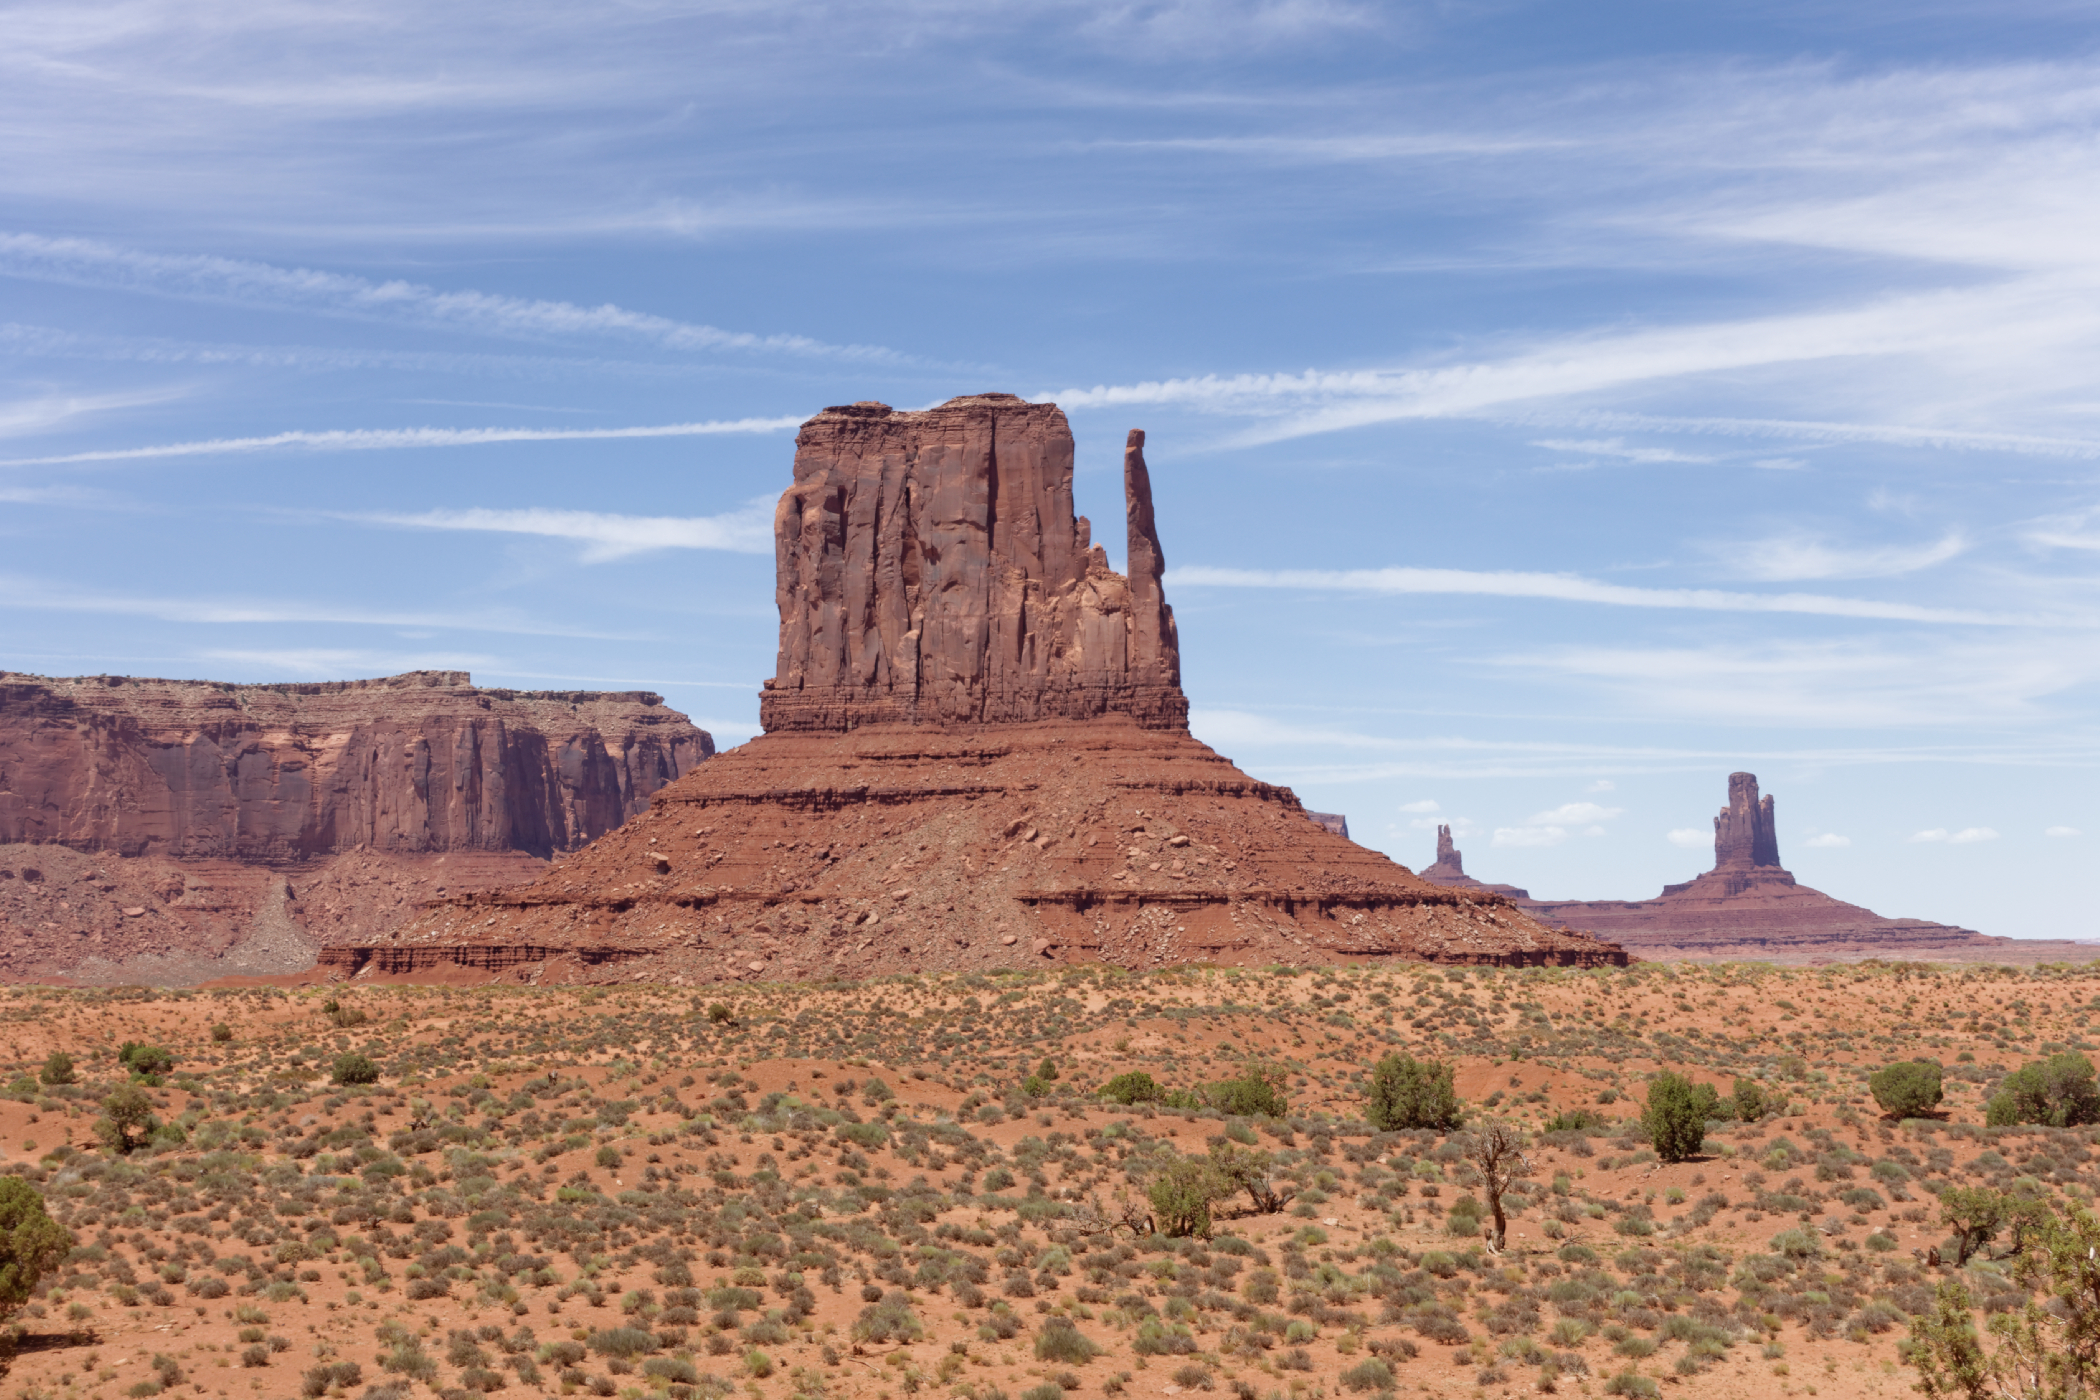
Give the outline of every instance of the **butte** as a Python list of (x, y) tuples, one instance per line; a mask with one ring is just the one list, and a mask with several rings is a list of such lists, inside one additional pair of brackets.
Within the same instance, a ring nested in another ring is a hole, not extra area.
[(2097, 950), (2093, 945), (2051, 940), (2015, 940), (1913, 918), (1886, 917), (1797, 882), (1781, 864), (1774, 799), (1760, 793), (1756, 775), (1738, 771), (1729, 776), (1728, 801), (1714, 819), (1715, 857), (1713, 868), (1684, 883), (1666, 885), (1658, 898), (1641, 901), (1571, 901), (1534, 898), (1528, 890), (1505, 884), (1486, 884), (1467, 874), (1447, 827), (1439, 827), (1437, 861), (1422, 871), (1423, 878), (1448, 888), (1500, 893), (1544, 923), (1598, 931), (1646, 960), (1733, 959), (1810, 962), (1889, 958), (1999, 962), (2090, 961)]
[(1092, 961), (1139, 968), (1181, 963), (1294, 964), (1397, 959), (1484, 965), (1623, 965), (1619, 947), (1543, 925), (1498, 894), (1440, 888), (1311, 819), (1291, 790), (1253, 779), (1191, 735), (1141, 432), (1130, 433), (1124, 462), (1129, 577), (1115, 573), (1073, 507), (1073, 436), (1058, 407), (987, 393), (913, 413), (866, 402), (824, 410), (800, 428), (791, 483), (775, 511), (779, 648), (776, 674), (762, 688), (762, 736), (721, 754), (655, 793), (648, 811), (526, 885), (440, 901), (384, 939), (326, 948), (321, 961), (342, 976), (686, 981), (811, 979)]

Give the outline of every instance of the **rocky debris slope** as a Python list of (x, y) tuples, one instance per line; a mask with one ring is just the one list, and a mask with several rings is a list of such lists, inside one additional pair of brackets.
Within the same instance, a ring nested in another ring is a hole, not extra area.
[(1773, 797), (1760, 795), (1756, 775), (1740, 771), (1729, 776), (1729, 799), (1715, 819), (1715, 866), (1690, 881), (1665, 886), (1659, 898), (1643, 901), (1559, 901), (1535, 898), (1513, 886), (1488, 886), (1466, 875), (1446, 828), (1439, 828), (1439, 862), (1423, 870), (1423, 878), (1449, 888), (1504, 891), (1534, 917), (1559, 927), (1584, 929), (1615, 940), (1643, 958), (1748, 958), (1798, 961), (1903, 956), (1962, 961), (2060, 959), (2089, 961), (2098, 950), (2089, 945), (1996, 938), (1975, 931), (1917, 919), (1885, 917), (1801, 884), (1780, 864)]
[(912, 416), (865, 404), (820, 413), (799, 438), (795, 479), (778, 512), (782, 667), (763, 697), (768, 732), (658, 792), (649, 812), (526, 886), (446, 901), (384, 938), (331, 946), (323, 962), (346, 975), (709, 981), (1008, 966), (1043, 961), (1294, 963), (1395, 958), (1502, 965), (1622, 965), (1618, 947), (1542, 926), (1498, 895), (1439, 889), (1312, 818), (1289, 790), (1253, 780), (1186, 732), (1172, 616), (1158, 590), (1161, 561), (1140, 434), (1132, 433), (1124, 464), (1134, 580), (1111, 573), (1070, 508), (1070, 435), (1055, 407), (984, 394)]
[(0, 979), (182, 982), (233, 974), (281, 974), (312, 966), (316, 950), (330, 939), (375, 935), (411, 913), (419, 901), (532, 877), (552, 853), (577, 847), (646, 808), (650, 795), (712, 753), (712, 740), (654, 695), (477, 690), (464, 673), (426, 672), (369, 681), (263, 686), (109, 677), (56, 679), (0, 673)]

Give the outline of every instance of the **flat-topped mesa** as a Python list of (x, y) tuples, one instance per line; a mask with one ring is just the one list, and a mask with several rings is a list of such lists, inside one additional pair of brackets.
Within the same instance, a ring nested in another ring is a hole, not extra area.
[(881, 723), (968, 724), (1126, 716), (1147, 728), (1186, 729), (1188, 706), (1180, 687), (1177, 632), (1161, 588), (1164, 560), (1155, 525), (1141, 430), (1130, 433), (1124, 456), (1129, 577), (1114, 573), (1073, 504), (1073, 438), (1062, 410), (1005, 393), (961, 397), (924, 412), (900, 412), (875, 402), (828, 408), (807, 422), (798, 435), (793, 479), (775, 514), (780, 641), (777, 669), (760, 700), (765, 731), (841, 731)]
[(1769, 795), (1760, 799), (1757, 777), (1749, 772), (1736, 772), (1729, 775), (1729, 801), (1715, 818), (1715, 871), (1761, 867), (1780, 868), (1773, 801)]

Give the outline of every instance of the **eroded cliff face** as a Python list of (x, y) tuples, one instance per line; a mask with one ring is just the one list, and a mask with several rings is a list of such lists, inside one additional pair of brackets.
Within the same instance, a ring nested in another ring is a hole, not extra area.
[(478, 690), (464, 672), (420, 672), (377, 680), (285, 685), (241, 685), (112, 677), (54, 679), (0, 672), (0, 843), (52, 843), (93, 851), (290, 864), (356, 848), (396, 853), (519, 852), (540, 856), (582, 845), (644, 808), (650, 795), (712, 754), (712, 739), (652, 694)]
[(1131, 432), (1124, 457), (1130, 577), (1113, 572), (1072, 503), (1073, 439), (1062, 411), (1002, 393), (958, 398), (927, 412), (898, 412), (875, 402), (831, 408), (811, 419), (798, 434), (793, 481), (776, 508), (776, 598), (781, 618), (778, 666), (760, 701), (766, 731), (844, 731), (864, 724), (1016, 722), (1122, 714), (1150, 728), (1185, 728), (1188, 704), (1179, 687), (1178, 637), (1160, 585), (1165, 563), (1154, 523), (1142, 432)]

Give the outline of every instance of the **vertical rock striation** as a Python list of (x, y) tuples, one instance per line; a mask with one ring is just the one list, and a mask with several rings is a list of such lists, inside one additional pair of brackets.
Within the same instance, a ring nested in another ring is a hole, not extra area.
[(849, 730), (864, 724), (1012, 722), (1122, 714), (1151, 729), (1186, 727), (1175, 624), (1160, 587), (1163, 568), (1140, 432), (1132, 432), (1124, 459), (1131, 577), (1115, 574), (1072, 505), (1073, 440), (1062, 411), (1002, 393), (957, 398), (926, 412), (899, 412), (873, 402), (830, 408), (810, 420), (798, 434), (793, 481), (776, 508), (776, 597), (781, 619), (777, 671), (761, 697), (761, 724), (769, 732)]
[(1730, 773), (1728, 803), (1714, 819), (1716, 860), (1715, 869), (1780, 868), (1773, 801), (1769, 795), (1760, 799), (1756, 775), (1746, 772)]

